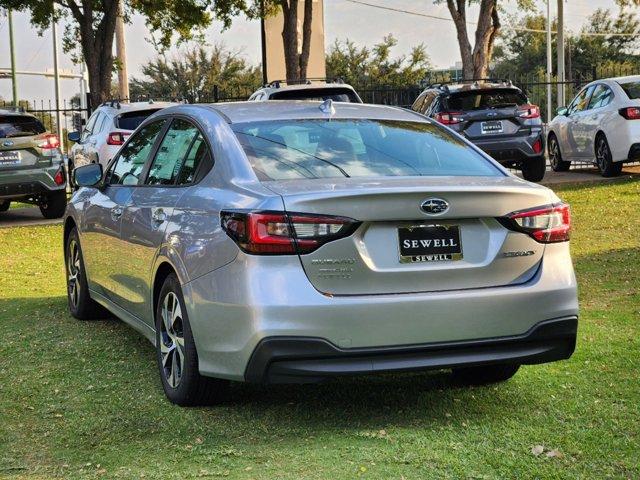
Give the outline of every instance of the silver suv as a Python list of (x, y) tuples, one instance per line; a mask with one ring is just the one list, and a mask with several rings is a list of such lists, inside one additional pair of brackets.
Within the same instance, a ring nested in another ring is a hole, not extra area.
[(309, 81), (299, 84), (287, 84), (284, 80), (272, 82), (259, 89), (250, 96), (248, 100), (253, 101), (280, 100), (308, 100), (325, 101), (329, 99), (339, 102), (362, 103), (362, 101), (352, 86), (337, 80), (330, 82)]
[(123, 103), (114, 100), (102, 104), (94, 111), (81, 132), (72, 132), (68, 133), (68, 139), (75, 143), (71, 149), (69, 157), (69, 166), (71, 171), (74, 166), (79, 166), (91, 163), (100, 163), (105, 167), (124, 143), (126, 139), (147, 117), (168, 106), (175, 105), (175, 103), (146, 101), (142, 102)]

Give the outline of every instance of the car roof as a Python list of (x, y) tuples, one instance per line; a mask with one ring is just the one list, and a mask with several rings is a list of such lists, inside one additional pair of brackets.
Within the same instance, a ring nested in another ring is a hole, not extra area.
[(17, 108), (11, 107), (0, 107), (0, 114), (4, 115), (21, 116), (34, 118), (40, 120), (36, 116), (32, 114), (21, 109), (21, 107)]
[(110, 101), (102, 104), (99, 108), (101, 108), (115, 114), (152, 109), (162, 109), (171, 106), (179, 105), (179, 103), (173, 102), (157, 102), (151, 101), (129, 102), (128, 103), (115, 101)]
[(640, 75), (632, 75), (630, 76), (624, 76), (609, 78), (603, 79), (600, 81), (613, 81), (622, 84), (633, 82), (639, 82), (640, 80)]
[(391, 106), (343, 102), (332, 102), (335, 113), (329, 114), (322, 111), (319, 107), (326, 102), (302, 100), (284, 100), (275, 102), (255, 102), (251, 101), (209, 104), (204, 106), (221, 114), (228, 123), (240, 123), (254, 121), (284, 120), (299, 119), (374, 119), (383, 120), (418, 121), (429, 122), (425, 117), (410, 110)]

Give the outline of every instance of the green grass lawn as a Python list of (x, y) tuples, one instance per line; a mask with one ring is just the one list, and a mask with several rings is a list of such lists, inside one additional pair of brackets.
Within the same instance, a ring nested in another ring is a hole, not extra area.
[[(573, 255), (580, 284), (581, 320), (577, 351), (569, 361), (523, 368), (513, 380), (497, 386), (464, 389), (453, 386), (445, 373), (385, 376), (344, 380), (316, 386), (234, 387), (232, 402), (219, 407), (188, 409), (173, 406), (165, 400), (156, 371), (153, 348), (142, 337), (115, 319), (80, 323), (67, 314), (62, 261), (60, 225), (0, 230), (0, 478), (167, 478), (315, 479), (368, 478), (393, 479), (460, 478), (484, 479), (520, 478), (640, 478), (640, 181), (621, 181), (598, 185), (561, 187), (559, 194), (573, 205), (574, 222)], [(531, 453), (536, 446), (544, 447), (541, 454)]]

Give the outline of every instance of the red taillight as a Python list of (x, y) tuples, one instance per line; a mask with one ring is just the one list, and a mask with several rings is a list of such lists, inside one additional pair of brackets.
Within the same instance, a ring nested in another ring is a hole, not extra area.
[(45, 134), (40, 138), (41, 142), (38, 145), (38, 147), (44, 150), (49, 150), (56, 149), (60, 147), (60, 143), (58, 137), (54, 134)]
[(619, 110), (620, 115), (624, 117), (625, 119), (630, 120), (639, 120), (640, 118), (640, 107), (626, 107), (628, 108), (623, 108)]
[(571, 223), (570, 208), (568, 204), (561, 203), (556, 205), (546, 206), (512, 213), (508, 215), (503, 223), (510, 229), (526, 233), (540, 243), (551, 243), (568, 241), (570, 237)]
[(108, 134), (107, 143), (109, 145), (123, 145), (125, 141), (125, 137), (129, 136), (131, 134), (128, 132), (121, 132), (117, 131), (115, 132), (111, 132)]
[(458, 124), (464, 120), (463, 118), (464, 112), (440, 112), (436, 114), (435, 119), (440, 123), (446, 125)]
[(542, 152), (543, 148), (542, 141), (539, 137), (534, 143), (532, 147), (534, 153), (538, 153)]
[(59, 169), (54, 176), (54, 182), (59, 186), (63, 185), (65, 183), (65, 179), (64, 174), (62, 169)]
[(540, 108), (536, 105), (530, 104), (526, 104), (518, 107), (518, 113), (520, 118), (531, 119), (540, 118)]
[(222, 211), (221, 216), (221, 224), (226, 233), (238, 244), (243, 251), (253, 254), (282, 254), (309, 253), (318, 248), (325, 243), (350, 235), (360, 223), (350, 218), (341, 217), (277, 212), (234, 212)]

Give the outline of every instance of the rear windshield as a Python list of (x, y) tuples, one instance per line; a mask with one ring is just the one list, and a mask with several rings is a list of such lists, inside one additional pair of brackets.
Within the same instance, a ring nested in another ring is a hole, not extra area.
[(320, 88), (316, 89), (283, 90), (272, 93), (269, 98), (271, 100), (311, 100), (324, 101), (328, 99), (339, 102), (343, 102), (360, 103), (360, 101), (352, 90), (345, 88)]
[(7, 138), (23, 136), (28, 136), (41, 134), (46, 131), (42, 123), (38, 119), (29, 116), (11, 115), (0, 115), (0, 138)]
[(490, 90), (481, 90), (460, 92), (451, 94), (447, 100), (448, 109), (455, 110), (465, 111), (523, 105), (528, 103), (526, 97), (521, 91), (514, 89), (492, 89)]
[(403, 176), (499, 176), (504, 175), (492, 163), (465, 143), (441, 127), (430, 123), (382, 120), (344, 120), (313, 119), (241, 123), (231, 125), (257, 175), (262, 181), (311, 178)]
[(161, 109), (149, 109), (147, 110), (139, 110), (132, 112), (122, 114), (117, 117), (116, 122), (116, 128), (127, 130), (134, 130), (148, 117)]
[(620, 85), (630, 99), (640, 99), (640, 81), (638, 82), (621, 83)]

